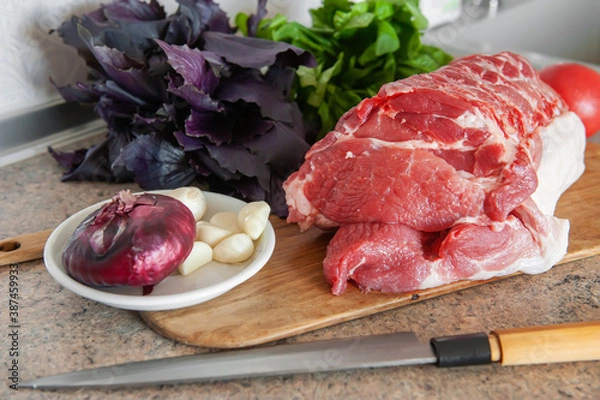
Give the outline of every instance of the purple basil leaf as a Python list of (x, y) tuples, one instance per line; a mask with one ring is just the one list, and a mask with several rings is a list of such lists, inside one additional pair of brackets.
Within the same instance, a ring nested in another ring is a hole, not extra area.
[(200, 137), (193, 137), (188, 135), (182, 131), (175, 131), (174, 135), (178, 142), (185, 152), (192, 153), (205, 148), (204, 144), (204, 140)]
[(149, 3), (136, 0), (117, 0), (105, 5), (101, 5), (101, 8), (105, 17), (110, 20), (115, 21), (131, 22), (132, 21), (148, 21), (152, 20), (165, 19), (166, 15), (163, 7), (155, 0), (150, 0)]
[(185, 131), (188, 136), (195, 137), (203, 137), (207, 138), (207, 143), (210, 142), (214, 144), (219, 145), (226, 143), (231, 143), (233, 136), (232, 130), (234, 121), (224, 113), (213, 112), (209, 111), (200, 111), (192, 110), (190, 117), (185, 122)]
[(224, 111), (224, 106), (219, 102), (211, 98), (210, 95), (200, 90), (193, 85), (187, 84), (177, 87), (170, 80), (168, 88), (169, 92), (178, 96), (187, 101), (193, 110), (202, 111), (211, 111), (220, 112)]
[(105, 140), (87, 150), (81, 158), (83, 150), (79, 150), (70, 155), (57, 152), (52, 149), (48, 149), (55, 159), (60, 158), (65, 162), (66, 158), (71, 157), (71, 164), (69, 169), (61, 178), (62, 181), (80, 181), (85, 180), (90, 181), (111, 182), (118, 183), (131, 181), (133, 176), (130, 172), (119, 166), (114, 163), (122, 146), (127, 142), (127, 137), (117, 134), (111, 130)]
[(262, 188), (255, 178), (247, 178), (247, 177), (239, 180), (227, 190), (224, 186), (222, 187), (215, 184), (220, 190), (232, 192), (232, 196), (236, 194), (243, 199), (247, 200), (254, 201), (266, 200), (266, 190)]
[(158, 79), (168, 74), (172, 69), (170, 65), (168, 64), (166, 55), (162, 52), (155, 52), (157, 53), (148, 54), (148, 58), (146, 59), (146, 63), (147, 69), (150, 74)]
[(202, 91), (208, 94), (212, 94), (219, 82), (219, 78), (215, 74), (208, 64), (202, 51), (195, 49), (191, 49), (186, 45), (180, 46), (170, 45), (162, 41), (157, 40), (158, 45), (160, 46), (167, 56), (168, 62), (178, 74), (182, 76), (185, 83), (190, 84)]
[(159, 21), (152, 21), (130, 22), (122, 24), (115, 28), (105, 28), (102, 33), (102, 39), (97, 42), (97, 45), (101, 43), (111, 48), (121, 51), (130, 58), (140, 63), (144, 63), (147, 56), (150, 53), (157, 47), (154, 39), (158, 38), (166, 28), (167, 23), (164, 19)]
[(116, 101), (123, 103), (130, 104), (138, 106), (144, 106), (148, 104), (147, 102), (140, 98), (135, 96), (120, 86), (115, 82), (111, 80), (107, 80), (107, 81), (103, 83), (99, 83), (93, 86), (93, 88), (99, 95), (108, 97)]
[(109, 127), (113, 127), (117, 120), (122, 119), (130, 121), (133, 115), (139, 112), (140, 108), (146, 105), (146, 103), (130, 94), (111, 81), (105, 83), (93, 85), (91, 89), (97, 94), (98, 98), (95, 107), (95, 112), (104, 120), (108, 123)]
[(91, 148), (87, 150), (83, 160), (67, 171), (61, 178), (62, 181), (90, 181), (111, 182), (115, 181), (110, 167), (110, 163), (107, 156), (109, 143), (108, 140), (104, 140), (104, 141), (91, 147)]
[(81, 36), (80, 30), (83, 29), (89, 32), (95, 46), (103, 45), (120, 51), (139, 63), (143, 63), (147, 55), (151, 53), (157, 46), (153, 39), (162, 37), (169, 22), (164, 19), (145, 21), (133, 21), (123, 22), (104, 20), (99, 20), (95, 18), (90, 18), (87, 13), (79, 19), (74, 16), (68, 25), (63, 24), (57, 31), (65, 43), (70, 44), (77, 48), (80, 54), (91, 68), (99, 68), (88, 48), (87, 39)]
[(205, 42), (204, 50), (212, 51), (221, 56), (229, 62), (246, 68), (261, 69), (272, 65), (279, 61), (290, 67), (295, 68), (300, 65), (304, 65), (310, 67), (316, 67), (316, 61), (313, 55), (306, 51), (289, 44), (282, 42), (276, 42), (260, 38), (240, 36), (212, 31), (206, 31), (202, 36)]
[(129, 170), (134, 173), (136, 182), (145, 190), (166, 189), (170, 189), (190, 184), (194, 179), (196, 175), (195, 170), (190, 165), (184, 152), (166, 141), (159, 138), (154, 135), (141, 135), (121, 150), (121, 157), (119, 161)]
[(56, 29), (52, 29), (49, 33), (51, 34), (56, 32), (63, 41), (66, 44), (80, 51), (89, 51), (87, 46), (84, 42), (79, 36), (78, 30), (78, 26), (80, 18), (76, 16), (72, 16), (70, 19), (66, 20)]
[(197, 38), (192, 38), (193, 24), (187, 16), (180, 14), (172, 17), (167, 29), (166, 35), (164, 36), (163, 40), (168, 43), (173, 44), (177, 44), (181, 45), (186, 44), (194, 47)]
[(60, 36), (64, 43), (76, 49), (78, 54), (85, 62), (88, 67), (99, 70), (100, 66), (92, 53), (89, 49), (87, 44), (80, 38), (78, 28), (80, 19), (76, 16), (72, 16), (69, 20), (65, 21), (55, 30), (50, 31), (51, 34), (55, 32)]
[(227, 33), (233, 33), (234, 29), (229, 24), (229, 19), (227, 15), (214, 0), (177, 0), (179, 7), (177, 13), (185, 13), (195, 21), (194, 27), (198, 26), (197, 31), (193, 34), (200, 34), (205, 30)]
[(138, 63), (119, 51), (105, 46), (95, 46), (93, 40), (89, 31), (80, 26), (79, 32), (81, 37), (87, 44), (90, 50), (94, 55), (108, 76), (124, 89), (128, 91), (133, 95), (149, 101), (161, 101), (165, 88), (165, 82), (152, 76)]
[(230, 67), (222, 57), (211, 51), (203, 50), (203, 54), (206, 61), (209, 65), (216, 76), (226, 75), (230, 73)]
[(257, 5), (257, 9), (256, 14), (250, 15), (247, 21), (247, 28), (248, 36), (252, 37), (256, 37), (257, 31), (258, 31), (258, 27), (262, 19), (267, 15), (267, 11), (266, 6), (267, 0), (258, 0)]
[(248, 151), (245, 147), (238, 145), (219, 146), (211, 144), (206, 144), (206, 148), (213, 159), (217, 161), (220, 167), (228, 171), (235, 173), (239, 173), (249, 177), (255, 177), (264, 189), (269, 189), (270, 173), (269, 167), (261, 161), (259, 157)]
[(288, 174), (297, 169), (304, 160), (304, 155), (308, 150), (310, 146), (303, 138), (299, 136), (297, 131), (291, 126), (281, 122), (275, 121), (272, 129), (267, 132), (263, 135), (255, 137), (253, 140), (245, 144), (248, 149), (259, 158), (261, 162), (270, 164), (275, 172), (285, 177)]
[(295, 109), (293, 104), (285, 99), (282, 92), (273, 86), (262, 77), (258, 71), (247, 71), (237, 73), (229, 79), (223, 80), (217, 91), (216, 96), (219, 100), (227, 101), (233, 103), (242, 100), (248, 103), (256, 103), (260, 109), (261, 114), (265, 117), (290, 123), (294, 121), (294, 117)]
[(222, 183), (221, 182), (213, 184), (210, 188), (215, 187), (222, 193), (231, 193), (230, 195), (241, 198), (248, 201), (257, 201), (264, 200), (270, 204), (272, 212), (279, 217), (286, 218), (288, 214), (288, 207), (286, 203), (285, 194), (283, 190), (283, 180), (274, 174), (271, 175), (270, 189), (266, 190), (253, 178), (243, 178), (232, 183), (229, 187), (228, 182)]
[(257, 112), (252, 113), (242, 114), (238, 119), (239, 123), (234, 127), (233, 134), (234, 142), (244, 144), (251, 142), (256, 137), (263, 135), (274, 127), (275, 121), (263, 118)]
[(133, 126), (137, 134), (148, 134), (154, 132), (163, 133), (167, 135), (170, 135), (174, 128), (174, 122), (170, 115), (162, 112), (160, 110), (155, 113), (149, 115), (151, 116), (145, 116), (138, 114), (134, 114), (132, 122)]
[(175, 14), (171, 19), (164, 41), (173, 44), (186, 44), (191, 47), (197, 47), (198, 41), (202, 33), (207, 30), (227, 33), (231, 33), (234, 31), (229, 24), (229, 20), (226, 14), (216, 3), (211, 0), (178, 0), (179, 6)]
[(139, 109), (130, 103), (121, 103), (107, 96), (103, 96), (98, 101), (94, 107), (94, 110), (98, 116), (104, 120), (110, 128), (114, 128), (120, 119), (127, 119)]
[(107, 5), (102, 5), (95, 11), (85, 14), (80, 18), (75, 16), (61, 25), (56, 31), (66, 44), (75, 47), (91, 68), (98, 68), (97, 63), (92, 54), (85, 38), (81, 38), (79, 30), (81, 27), (89, 32), (95, 45), (102, 45), (122, 51), (130, 58), (140, 62), (144, 62), (144, 54), (150, 49), (157, 46), (152, 40), (161, 36), (166, 29), (168, 22), (163, 8), (154, 0), (150, 4), (135, 0), (119, 0)]
[(285, 192), (283, 189), (283, 179), (275, 174), (272, 175), (270, 190), (266, 192), (265, 201), (270, 204), (273, 213), (278, 216), (282, 218), (287, 218), (289, 211), (288, 206), (286, 200)]
[(147, 55), (156, 45), (153, 40), (162, 36), (166, 30), (168, 23), (164, 9), (156, 0), (152, 0), (148, 3), (136, 0), (118, 0), (106, 5), (101, 5), (101, 9), (107, 22), (99, 29), (92, 28), (93, 22), (82, 19), (82, 24), (94, 34), (96, 45), (101, 44), (121, 51), (134, 60), (143, 63)]
[(294, 81), (296, 78), (296, 70), (292, 68), (276, 64), (270, 67), (265, 75), (264, 79), (270, 83), (271, 85), (280, 90), (285, 98), (289, 98)]
[(122, 127), (115, 123), (107, 135), (107, 140), (108, 144), (106, 157), (110, 165), (113, 180), (117, 182), (133, 181), (134, 176), (132, 172), (126, 168), (123, 164), (119, 162), (122, 148), (128, 145), (132, 140), (132, 133), (128, 130), (129, 126), (127, 124)]
[(205, 150), (194, 153), (194, 157), (198, 165), (199, 165), (204, 169), (210, 171), (209, 175), (207, 175), (207, 180), (211, 185), (215, 185), (218, 182), (224, 183), (225, 182), (237, 182), (244, 177), (239, 173), (230, 171), (221, 167), (216, 159)]
[(49, 146), (48, 149), (49, 152), (52, 156), (59, 164), (63, 168), (70, 172), (74, 170), (83, 160), (88, 149), (79, 149), (72, 152), (60, 152), (55, 150)]
[(51, 83), (56, 89), (66, 102), (76, 102), (84, 104), (92, 104), (98, 101), (99, 97), (98, 93), (94, 90), (86, 85), (82, 83), (78, 82), (73, 86), (69, 85), (61, 86), (56, 85), (53, 80), (50, 80)]

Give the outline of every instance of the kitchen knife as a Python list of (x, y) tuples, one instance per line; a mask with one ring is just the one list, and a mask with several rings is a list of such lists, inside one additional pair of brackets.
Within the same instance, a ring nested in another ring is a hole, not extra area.
[(406, 332), (278, 345), (273, 346), (184, 356), (116, 365), (34, 379), (17, 384), (19, 388), (49, 389), (91, 387), (116, 387), (171, 384), (250, 377), (282, 375), (364, 368), (370, 368), (422, 364), (433, 364), (444, 367), (497, 363), (501, 365), (511, 365), (600, 360), (600, 321), (525, 328), (495, 330), (489, 334), (481, 333), (434, 338), (428, 343), (421, 343), (414, 333)]

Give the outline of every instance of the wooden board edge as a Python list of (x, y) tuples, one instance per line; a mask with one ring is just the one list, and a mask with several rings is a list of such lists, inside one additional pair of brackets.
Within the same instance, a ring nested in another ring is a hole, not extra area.
[(153, 330), (162, 336), (190, 346), (225, 349), (230, 349), (250, 347), (272, 342), (323, 328), (369, 316), (378, 313), (392, 310), (396, 308), (443, 296), (449, 294), (521, 275), (521, 272), (508, 275), (496, 277), (487, 280), (477, 281), (464, 280), (433, 288), (407, 293), (400, 295), (391, 293), (382, 295), (389, 296), (389, 300), (378, 303), (370, 307), (365, 307), (360, 310), (350, 310), (346, 313), (337, 314), (329, 318), (316, 319), (311, 323), (304, 322), (295, 326), (289, 324), (287, 329), (274, 329), (272, 334), (253, 337), (243, 339), (238, 335), (226, 336), (220, 336), (218, 340), (210, 340), (211, 336), (201, 335), (191, 338), (179, 334), (165, 324), (159, 323), (160, 319), (151, 318), (154, 312), (140, 312), (142, 318)]

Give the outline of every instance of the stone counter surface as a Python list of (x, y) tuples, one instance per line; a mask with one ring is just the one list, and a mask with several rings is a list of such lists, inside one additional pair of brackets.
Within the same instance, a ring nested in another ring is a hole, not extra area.
[[(512, 367), (493, 365), (445, 369), (429, 366), (399, 367), (252, 379), (238, 379), (233, 381), (113, 390), (82, 389), (78, 390), (42, 391), (28, 389), (12, 390), (9, 369), (14, 359), (18, 361), (18, 378), (24, 380), (51, 374), (120, 363), (215, 351), (211, 349), (187, 346), (158, 335), (145, 324), (137, 312), (116, 309), (78, 296), (63, 288), (51, 278), (41, 260), (18, 265), (18, 336), (15, 343), (9, 321), (9, 267), (0, 268), (0, 334), (2, 369), (0, 391), (0, 399), (339, 399), (561, 399), (600, 399), (600, 362), (585, 362)], [(583, 321), (600, 320), (600, 257), (594, 257), (556, 267), (544, 274), (533, 276), (519, 276), (435, 298), (290, 338), (281, 342), (296, 342), (330, 338), (414, 330), (423, 342), (434, 336), (485, 331), (495, 329)], [(48, 154), (0, 168), (0, 239), (52, 228), (82, 208), (110, 197), (120, 189), (140, 190), (138, 186), (86, 182), (60, 183), (62, 170)], [(13, 354), (15, 344), (19, 355)]]

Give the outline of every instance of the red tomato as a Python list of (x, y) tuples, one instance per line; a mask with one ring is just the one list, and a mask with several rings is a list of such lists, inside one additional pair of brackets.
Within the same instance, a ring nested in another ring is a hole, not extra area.
[(540, 78), (554, 89), (565, 101), (571, 110), (579, 116), (583, 122), (586, 130), (587, 138), (600, 131), (600, 73), (589, 67), (575, 63), (560, 63), (545, 68), (540, 71)]

